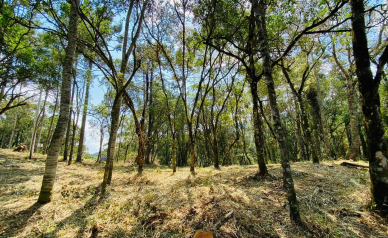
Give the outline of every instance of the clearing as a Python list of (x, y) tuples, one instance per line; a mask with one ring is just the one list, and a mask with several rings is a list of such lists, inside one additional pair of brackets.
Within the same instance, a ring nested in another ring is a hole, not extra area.
[[(104, 165), (87, 160), (82, 164), (74, 164), (68, 167), (64, 162), (59, 162), (53, 200), (50, 204), (42, 205), (36, 204), (44, 169), (44, 156), (37, 156), (37, 161), (25, 159), (27, 153), (12, 152), (8, 150), (0, 150), (0, 237), (192, 237), (195, 232), (200, 229), (213, 231), (218, 238), (237, 237), (388, 237), (388, 227), (387, 220), (369, 211), (368, 206), (370, 199), (369, 174), (367, 169), (340, 166), (338, 162), (324, 162), (320, 165), (314, 165), (309, 162), (292, 163), (292, 169), (304, 226), (295, 225), (290, 220), (282, 183), (281, 167), (277, 164), (268, 165), (270, 176), (260, 181), (253, 179), (258, 165), (222, 167), (220, 171), (210, 168), (196, 168), (197, 176), (189, 176), (189, 168), (179, 168), (174, 176), (168, 167), (146, 167), (142, 176), (137, 176), (136, 167), (120, 163), (116, 164), (111, 185), (106, 198), (99, 200), (99, 186), (102, 180)], [(215, 230), (217, 222), (229, 212), (233, 212), (232, 217)]]

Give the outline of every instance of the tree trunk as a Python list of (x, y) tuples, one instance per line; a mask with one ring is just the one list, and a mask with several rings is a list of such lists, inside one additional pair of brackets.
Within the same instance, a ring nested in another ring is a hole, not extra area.
[(322, 130), (323, 139), (325, 147), (325, 152), (326, 156), (330, 157), (331, 152), (330, 154), (331, 149), (330, 148), (330, 144), (327, 127), (326, 120), (326, 115), (323, 106), (323, 100), (321, 90), (320, 79), (317, 75), (316, 68), (315, 66), (313, 69), (313, 74), (316, 82), (317, 90), (317, 98), (320, 111), (320, 118)]
[(146, 149), (145, 162), (146, 164), (150, 164), (151, 162), (150, 158), (152, 157), (153, 146), (153, 139), (152, 141), (153, 131), (153, 71), (151, 71), (151, 75), (149, 83), (149, 96), (148, 115), (148, 122), (147, 141), (146, 139), (147, 143)]
[(362, 127), (360, 122), (359, 121), (358, 126), (359, 131), (361, 146), (362, 144), (362, 150), (363, 156), (365, 159), (369, 158), (369, 153), (366, 141), (365, 140), (364, 135), (362, 131)]
[(30, 151), (29, 158), (31, 161), (34, 152), (36, 136), (37, 131), (38, 127), (38, 122), (40, 114), (40, 108), (42, 93), (42, 88), (40, 91), (39, 99), (36, 112), (36, 116), (34, 122), (33, 128), (30, 145)]
[(253, 109), (253, 113), (254, 135), (254, 139), (256, 150), (257, 158), (259, 169), (258, 175), (263, 176), (268, 175), (268, 172), (267, 167), (265, 163), (264, 152), (264, 143), (263, 124), (261, 116), (259, 113), (259, 109), (258, 102), (259, 98), (257, 90), (257, 83), (258, 82), (254, 81), (250, 83), (250, 90), (252, 98)]
[(76, 161), (76, 163), (80, 163), (82, 162), (83, 148), (85, 133), (86, 122), (87, 112), (89, 97), (89, 93), (92, 76), (91, 73), (92, 67), (92, 63), (93, 62), (89, 61), (89, 68), (86, 74), (87, 81), (86, 84), (86, 88), (84, 104), (83, 108), (82, 123), (81, 127), (79, 144), (78, 149)]
[(47, 88), (45, 98), (44, 100), (42, 112), (42, 116), (41, 120), (39, 133), (36, 145), (36, 150), (39, 154), (39, 145), (41, 140), (41, 136), (44, 124), (45, 115), (45, 111), (48, 95), (49, 91)]
[(15, 120), (11, 134), (9, 141), (8, 148), (9, 149), (13, 148), (12, 147), (13, 138), (15, 133), (16, 126), (18, 119), (18, 107), (16, 110)]
[(176, 136), (172, 135), (172, 159), (173, 173), (177, 172), (176, 171), (176, 148), (175, 141), (175, 137)]
[(69, 18), (69, 24), (67, 38), (68, 36), (68, 43), (65, 52), (65, 57), (63, 65), (60, 110), (58, 122), (49, 147), (45, 166), (45, 170), (41, 190), (39, 196), (38, 203), (47, 203), (51, 201), (52, 197), (52, 191), (55, 181), (58, 158), (69, 117), (69, 111), (70, 97), (71, 85), (72, 69), (76, 47), (77, 33), (78, 7), (78, 0), (71, 0), (71, 8)]
[(144, 163), (145, 159), (145, 153), (144, 155), (145, 150), (144, 149), (145, 145), (143, 135), (139, 135), (138, 138), (139, 141), (137, 142), (139, 143), (137, 159), (138, 163), (138, 174), (142, 174), (143, 170)]
[(74, 114), (73, 122), (73, 126), (71, 140), (69, 156), (68, 165), (71, 165), (73, 157), (75, 143), (75, 139), (77, 128), (78, 121), (80, 112), (79, 108), (78, 95), (76, 98), (77, 103), (76, 106), (77, 110), (77, 114), (75, 116)]
[(100, 138), (99, 149), (97, 161), (101, 161), (101, 157), (102, 149), (104, 134), (103, 127), (101, 124), (100, 133)]
[[(190, 171), (192, 175), (195, 175), (194, 164), (195, 166), (195, 139), (191, 137), (193, 137), (193, 135), (191, 135), (190, 138)], [(191, 134), (193, 133), (188, 133)]]
[(352, 79), (347, 77), (346, 79), (347, 83), (348, 93), (349, 118), (350, 122), (351, 142), (349, 146), (348, 159), (358, 160), (360, 147), (360, 138), (358, 124), (358, 107), (356, 97), (355, 86)]
[(118, 127), (119, 129), (120, 113), (121, 103), (121, 99), (120, 95), (116, 95), (112, 108), (111, 115), (111, 122), (110, 133), (107, 151), (107, 158), (104, 175), (102, 185), (101, 196), (102, 198), (105, 194), (106, 190), (106, 186), (110, 184), (111, 182), (112, 175), (110, 171), (113, 171), (114, 154), (116, 142)]
[(298, 99), (301, 113), (301, 117), (302, 121), (301, 126), (302, 124), (303, 131), (305, 134), (305, 138), (307, 142), (306, 151), (307, 149), (307, 155), (308, 157), (311, 151), (312, 160), (313, 162), (315, 161), (319, 161), (318, 155), (316, 150), (314, 148), (312, 133), (311, 127), (309, 125), (308, 118), (304, 103), (301, 96), (299, 95), (298, 94)]
[(300, 108), (298, 105), (297, 96), (294, 94), (293, 93), (294, 99), (294, 104), (296, 115), (297, 133), (297, 141), (300, 153), (301, 159), (301, 160), (308, 161), (309, 159), (307, 154), (305, 150), (305, 146), (304, 145), (305, 143), (302, 136), (301, 127), (301, 117)]
[(217, 169), (221, 168), (219, 166), (219, 155), (218, 148), (217, 131), (217, 125), (215, 125), (215, 127), (213, 129), (213, 141), (212, 145), (213, 144), (212, 148), (213, 148), (214, 163), (214, 167)]
[(258, 34), (260, 38), (260, 48), (262, 55), (263, 69), (263, 73), (267, 87), (274, 125), (277, 141), (278, 141), (283, 171), (283, 185), (287, 192), (290, 211), (290, 219), (298, 223), (301, 221), (299, 210), (299, 205), (297, 199), (289, 161), (289, 154), (287, 150), (285, 132), (282, 125), (276, 97), (274, 81), (273, 79), (270, 55), (270, 51), (266, 26), (266, 7), (263, 1), (258, 4), (257, 0), (252, 0), (257, 19)]
[(311, 148), (313, 154), (315, 150), (315, 152), (317, 156), (315, 158), (313, 155), (313, 163), (315, 164), (319, 164), (319, 159), (318, 155), (320, 155), (321, 148), (319, 134), (322, 134), (320, 129), (321, 127), (321, 122), (319, 105), (317, 97), (317, 92), (315, 88), (311, 88), (306, 92), (306, 96), (311, 108), (312, 123), (313, 137), (314, 135), (313, 141), (313, 145)]
[(44, 146), (43, 151), (43, 155), (47, 154), (46, 153), (46, 151), (50, 141), (52, 129), (54, 120), (57, 107), (58, 106), (58, 102), (59, 92), (57, 92), (56, 97), (56, 99), (54, 107), (53, 113), (50, 124), (49, 129), (47, 134), (47, 138), (45, 143)]
[(66, 132), (65, 143), (64, 154), (63, 161), (67, 161), (68, 159), (69, 142), (70, 138), (71, 125), (73, 112), (73, 105), (75, 92), (76, 84), (76, 80), (74, 76), (73, 81), (73, 83), (71, 96), (70, 107), (70, 111), (67, 128)]
[(352, 19), (353, 47), (353, 51), (356, 68), (356, 73), (358, 80), (362, 106), (366, 126), (367, 140), (369, 151), (369, 158), (372, 198), (373, 206), (384, 214), (388, 214), (388, 177), (387, 154), (387, 146), (384, 137), (384, 129), (381, 116), (380, 105), (380, 99), (378, 90), (382, 75), (382, 71), (388, 59), (388, 48), (385, 48), (384, 52), (380, 58), (375, 78), (373, 76), (370, 65), (370, 56), (368, 50), (364, 13), (364, 2), (361, 0), (351, 0)]

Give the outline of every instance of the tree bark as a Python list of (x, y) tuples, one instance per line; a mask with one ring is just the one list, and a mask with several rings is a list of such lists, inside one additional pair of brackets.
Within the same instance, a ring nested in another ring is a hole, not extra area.
[(153, 136), (153, 122), (154, 124), (153, 117), (153, 72), (151, 69), (151, 74), (149, 82), (149, 96), (148, 115), (148, 120), (147, 137), (145, 161), (146, 164), (151, 164), (151, 160), (150, 159), (152, 156), (153, 147), (154, 147), (152, 138)]
[(268, 175), (268, 171), (267, 167), (265, 163), (264, 152), (264, 141), (263, 126), (263, 122), (260, 114), (259, 113), (259, 109), (258, 102), (259, 98), (257, 90), (257, 82), (252, 80), (250, 84), (250, 90), (252, 98), (253, 109), (253, 113), (254, 135), (254, 140), (256, 149), (256, 153), (259, 169), (258, 175), (263, 176)]
[(110, 134), (108, 143), (107, 154), (107, 160), (106, 162), (104, 175), (102, 185), (101, 196), (102, 198), (105, 194), (106, 190), (106, 186), (110, 184), (111, 182), (112, 175), (110, 171), (113, 171), (114, 154), (116, 142), (118, 128), (119, 128), (120, 115), (121, 101), (121, 97), (118, 93), (115, 97), (112, 108), (111, 115), (111, 119)]
[(384, 137), (384, 129), (381, 116), (380, 105), (380, 99), (378, 90), (382, 76), (382, 71), (388, 60), (388, 48), (387, 46), (379, 59), (375, 77), (373, 77), (370, 64), (370, 56), (368, 48), (364, 14), (365, 10), (363, 0), (351, 0), (352, 22), (352, 27), (353, 39), (352, 37), (354, 60), (355, 58), (356, 73), (358, 80), (361, 97), (362, 108), (365, 120), (366, 127), (367, 141), (369, 149), (369, 160), (372, 197), (372, 205), (384, 214), (388, 214), (388, 177), (387, 154), (387, 146)]
[(39, 152), (39, 146), (41, 138), (41, 136), (44, 124), (45, 114), (46, 105), (49, 91), (47, 88), (46, 93), (43, 105), (42, 113), (42, 117), (40, 121), (41, 121), (40, 126), (39, 133), (36, 145), (36, 152), (40, 153)]
[(40, 91), (39, 99), (36, 112), (36, 116), (34, 122), (33, 130), (31, 138), (30, 147), (29, 159), (31, 160), (34, 152), (35, 146), (36, 135), (38, 126), (38, 122), (40, 114), (40, 108), (42, 93), (42, 88)]
[(89, 97), (89, 93), (92, 76), (91, 73), (92, 67), (92, 63), (93, 62), (89, 61), (89, 67), (86, 77), (87, 78), (86, 87), (85, 97), (83, 109), (82, 122), (80, 134), (80, 137), (78, 149), (76, 161), (76, 163), (81, 163), (82, 161), (83, 148), (85, 133), (86, 122), (88, 105)]
[(101, 124), (100, 133), (100, 138), (99, 149), (97, 161), (101, 161), (101, 157), (102, 149), (104, 134), (104, 129), (102, 125)]
[(52, 190), (54, 185), (56, 174), (58, 158), (69, 117), (70, 92), (71, 88), (72, 66), (73, 66), (77, 37), (78, 6), (78, 0), (71, 0), (71, 7), (70, 11), (68, 32), (67, 36), (68, 43), (65, 52), (65, 57), (63, 65), (60, 110), (58, 122), (50, 145), (48, 149), (48, 153), (45, 166), (45, 170), (41, 189), (38, 200), (38, 203), (47, 203), (51, 201), (52, 197)]
[(283, 185), (287, 192), (290, 211), (290, 217), (292, 221), (300, 223), (301, 219), (299, 211), (299, 207), (294, 186), (289, 159), (289, 154), (287, 150), (285, 131), (282, 125), (276, 97), (275, 87), (272, 73), (272, 69), (270, 55), (270, 51), (266, 26), (266, 6), (263, 1), (257, 2), (257, 0), (252, 0), (253, 6), (256, 16), (258, 30), (258, 34), (260, 38), (260, 50), (262, 54), (263, 72), (268, 91), (269, 98), (277, 141), (278, 141), (281, 159), (281, 163), (283, 170)]
[(315, 164), (319, 164), (319, 159), (318, 155), (320, 155), (321, 148), (319, 134), (322, 134), (320, 129), (321, 127), (321, 121), (319, 103), (317, 97), (317, 92), (315, 88), (311, 88), (307, 91), (306, 96), (308, 101), (310, 105), (310, 110), (312, 118), (313, 141), (313, 146), (311, 147), (313, 155), (315, 151), (316, 157), (313, 156), (313, 163)]
[(70, 110), (68, 122), (66, 133), (65, 141), (65, 145), (64, 152), (63, 161), (67, 161), (68, 159), (69, 142), (70, 138), (71, 125), (73, 112), (73, 104), (75, 91), (76, 85), (76, 80), (74, 76), (73, 81), (73, 83), (71, 96), (70, 105)]
[(360, 148), (360, 138), (358, 124), (358, 107), (356, 97), (355, 86), (352, 79), (347, 77), (346, 82), (347, 80), (348, 96), (349, 116), (350, 122), (351, 142), (349, 146), (348, 159), (358, 160)]
[[(79, 102), (78, 98), (80, 93), (79, 94), (79, 91), (77, 93), (76, 102), (77, 100), (76, 109), (77, 107), (76, 114), (73, 118), (72, 131), (71, 141), (70, 148), (69, 156), (68, 165), (71, 165), (74, 153), (75, 140), (77, 128), (78, 121), (80, 112), (79, 107)], [(78, 88), (77, 86), (77, 91), (78, 89), (79, 90)]]
[(55, 115), (58, 105), (59, 92), (57, 92), (56, 95), (56, 99), (53, 111), (53, 113), (50, 124), (49, 129), (47, 135), (46, 143), (44, 145), (43, 151), (43, 155), (45, 155), (50, 141), (52, 129), (55, 116)]

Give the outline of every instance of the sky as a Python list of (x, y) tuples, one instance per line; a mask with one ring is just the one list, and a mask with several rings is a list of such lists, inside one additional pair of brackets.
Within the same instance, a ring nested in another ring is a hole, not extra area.
[[(91, 154), (93, 154), (99, 151), (99, 141), (100, 139), (99, 130), (95, 128), (92, 128), (89, 122), (91, 118), (90, 114), (87, 118), (85, 132), (85, 144), (87, 148), (87, 152)], [(99, 76), (95, 76), (92, 81), (92, 84), (90, 90), (90, 99), (88, 109), (90, 109), (92, 104), (93, 105), (97, 105), (101, 103), (104, 97), (105, 90), (106, 90), (104, 85), (100, 85), (99, 80)], [(104, 138), (104, 144), (107, 140), (107, 138)], [(79, 120), (79, 125), (81, 122), (81, 120)]]

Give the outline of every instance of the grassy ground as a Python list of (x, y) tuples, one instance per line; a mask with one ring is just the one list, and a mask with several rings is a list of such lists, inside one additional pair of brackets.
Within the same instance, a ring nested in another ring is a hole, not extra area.
[[(269, 165), (270, 177), (258, 181), (253, 178), (258, 166), (236, 166), (224, 167), (219, 170), (211, 168), (198, 168), (196, 177), (190, 177), (188, 168), (179, 168), (174, 176), (168, 168), (146, 168), (142, 176), (137, 176), (135, 168), (128, 165), (118, 164), (115, 168), (111, 185), (106, 198), (99, 200), (98, 194), (103, 172), (103, 165), (95, 164), (91, 161), (68, 166), (64, 163), (59, 163), (53, 199), (51, 203), (44, 205), (36, 205), (44, 168), (44, 156), (37, 156), (36, 162), (25, 159), (28, 154), (0, 150), (0, 237), (192, 237), (197, 229), (212, 230), (218, 237), (388, 237), (388, 225), (386, 220), (370, 212), (367, 207), (370, 199), (368, 170), (344, 167), (332, 162), (326, 162), (320, 165), (314, 165), (310, 163), (293, 163), (292, 168), (304, 226), (295, 225), (290, 221), (287, 210), (285, 193), (282, 187), (281, 165)], [(233, 217), (216, 229), (216, 223), (229, 212), (233, 212)]]

